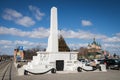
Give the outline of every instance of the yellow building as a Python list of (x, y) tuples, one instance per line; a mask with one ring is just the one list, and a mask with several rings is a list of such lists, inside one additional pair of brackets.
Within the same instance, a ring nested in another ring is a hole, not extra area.
[(101, 50), (101, 45), (97, 42), (96, 42), (95, 38), (94, 38), (92, 43), (87, 45), (89, 46), (87, 48), (89, 53), (90, 52), (100, 52)]
[(95, 38), (93, 38), (93, 42), (90, 44), (88, 44), (87, 51), (87, 52), (89, 56), (94, 56), (92, 57), (97, 58), (101, 56), (102, 55), (101, 50), (102, 50), (101, 47), (100, 43), (96, 42)]

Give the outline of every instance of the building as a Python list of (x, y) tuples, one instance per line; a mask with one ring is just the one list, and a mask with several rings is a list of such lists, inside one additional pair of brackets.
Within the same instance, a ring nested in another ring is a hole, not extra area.
[(15, 49), (14, 50), (14, 61), (20, 61), (24, 59), (24, 57), (23, 46), (19, 46)]
[(88, 44), (87, 50), (88, 48), (88, 52), (100, 52), (101, 50), (101, 44), (97, 42), (96, 42), (95, 38), (94, 38), (92, 43), (90, 44)]
[(93, 42), (89, 44), (88, 45), (87, 49), (87, 53), (90, 58), (100, 58), (102, 54), (102, 51), (101, 44), (97, 42), (95, 38), (93, 38)]

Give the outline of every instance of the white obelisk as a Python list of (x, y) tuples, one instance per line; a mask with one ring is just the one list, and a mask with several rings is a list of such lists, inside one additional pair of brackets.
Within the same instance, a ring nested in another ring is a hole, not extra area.
[(57, 8), (56, 7), (52, 7), (51, 10), (50, 24), (50, 34), (48, 40), (48, 46), (46, 52), (58, 52), (58, 27), (57, 14)]

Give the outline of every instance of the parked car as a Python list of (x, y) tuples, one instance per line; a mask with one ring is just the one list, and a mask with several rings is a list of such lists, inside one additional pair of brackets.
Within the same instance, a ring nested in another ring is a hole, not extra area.
[(116, 69), (120, 70), (120, 60), (118, 59), (104, 59), (103, 62), (104, 60), (104, 64), (106, 64), (106, 69)]
[(99, 69), (100, 67), (100, 61), (102, 61), (98, 59), (94, 59), (90, 61), (90, 66), (91, 66), (95, 69)]
[[(90, 71), (95, 71), (93, 70), (99, 69), (101, 72), (100, 61), (97, 59), (90, 60), (84, 59), (79, 59), (79, 60), (82, 64), (82, 66), (83, 70)], [(91, 70), (90, 69), (88, 70), (88, 68), (91, 68)]]

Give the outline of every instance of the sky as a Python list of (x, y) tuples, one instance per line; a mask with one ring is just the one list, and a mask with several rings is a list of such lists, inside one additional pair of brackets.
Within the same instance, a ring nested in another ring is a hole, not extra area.
[(14, 50), (15, 47), (16, 49), (16, 46), (23, 46), (25, 50), (28, 49), (34, 48), (40, 46), (38, 47), (46, 48), (49, 34), (50, 22), (50, 9), (54, 6), (57, 8), (58, 12), (58, 28), (60, 32), (64, 38), (68, 46), (72, 49), (78, 49), (81, 47), (87, 47), (89, 43), (92, 43), (94, 37), (95, 39), (96, 37), (96, 41), (101, 44), (103, 50), (108, 50), (111, 54), (115, 53), (119, 55), (120, 55), (120, 4), (120, 0), (0, 0), (0, 55), (3, 54), (7, 54), (12, 55)]

